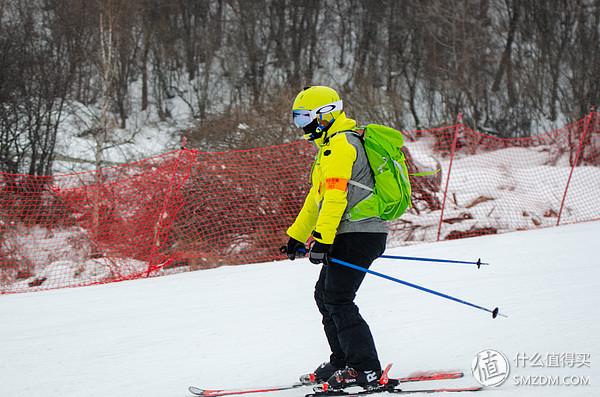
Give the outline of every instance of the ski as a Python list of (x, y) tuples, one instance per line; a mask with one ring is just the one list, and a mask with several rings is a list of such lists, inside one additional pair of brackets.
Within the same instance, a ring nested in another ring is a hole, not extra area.
[(388, 364), (384, 370), (379, 381), (379, 386), (371, 389), (362, 389), (359, 387), (354, 387), (350, 389), (336, 390), (329, 389), (328, 383), (319, 384), (313, 387), (313, 393), (307, 393), (304, 397), (336, 396), (359, 396), (380, 393), (408, 394), (415, 393), (461, 392), (482, 390), (482, 387), (434, 388), (430, 389), (408, 390), (404, 390), (398, 387), (400, 383), (424, 381), (429, 380), (452, 379), (463, 377), (463, 373), (459, 371), (452, 371), (439, 373), (425, 372), (415, 373), (404, 378), (390, 378), (388, 374), (393, 364)]
[(188, 389), (190, 393), (196, 396), (210, 397), (231, 396), (248, 394), (281, 391), (293, 389), (305, 386), (310, 386), (299, 382), (293, 384), (260, 388), (234, 389), (201, 389), (192, 385)]
[(422, 389), (412, 390), (408, 390), (394, 389), (391, 393), (399, 394), (422, 393), (429, 393), (452, 392), (472, 392), (484, 390), (482, 386), (472, 386), (470, 387), (443, 388)]
[(450, 393), (457, 392), (473, 392), (482, 390), (483, 386), (474, 386), (470, 387), (442, 388), (407, 390), (397, 388), (386, 388), (386, 387), (369, 390), (348, 391), (344, 390), (335, 390), (320, 392), (315, 392), (304, 395), (306, 397), (336, 396), (360, 396), (381, 393), (406, 394), (431, 393), (439, 393), (446, 392)]
[(397, 378), (389, 378), (396, 380), (401, 383), (418, 382), (422, 381), (441, 380), (456, 379), (461, 378), (465, 375), (462, 371), (456, 370), (451, 370), (447, 371), (421, 371), (412, 373), (405, 377)]
[[(298, 382), (287, 385), (255, 388), (233, 389), (202, 389), (191, 385), (188, 390), (192, 394), (196, 396), (207, 397), (212, 397), (231, 396), (258, 393), (274, 392), (294, 389), (306, 386), (314, 386), (312, 385)], [(455, 379), (463, 377), (464, 375), (462, 371), (451, 370), (453, 371), (421, 371), (412, 373), (404, 377), (398, 378), (390, 378), (390, 380), (395, 380), (400, 383), (406, 383), (426, 381), (436, 380)]]

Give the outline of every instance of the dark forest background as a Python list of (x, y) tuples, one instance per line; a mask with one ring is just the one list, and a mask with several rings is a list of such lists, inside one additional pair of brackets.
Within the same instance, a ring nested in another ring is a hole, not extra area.
[(600, 102), (600, 0), (423, 0), (415, 1), (219, 0), (0, 0), (0, 171), (51, 175), (57, 134), (66, 115), (86, 110), (95, 120), (78, 134), (88, 134), (106, 146), (114, 129), (127, 129), (131, 115), (147, 111), (166, 121), (171, 119), (169, 103), (174, 97), (184, 100), (194, 118), (194, 127), (189, 131), (190, 145), (207, 150), (255, 147), (296, 139), (298, 133), (290, 128), (290, 104), (298, 90), (309, 84), (327, 84), (339, 89), (350, 115), (362, 121), (384, 122), (398, 128), (427, 128), (454, 122), (459, 111), (471, 127), (504, 137), (526, 136), (580, 118)]

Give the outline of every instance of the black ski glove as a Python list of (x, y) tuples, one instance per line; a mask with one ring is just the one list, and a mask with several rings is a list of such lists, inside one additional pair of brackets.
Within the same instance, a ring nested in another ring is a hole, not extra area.
[(327, 264), (327, 260), (328, 260), (327, 256), (331, 248), (331, 244), (325, 244), (315, 241), (311, 246), (309, 253), (309, 258), (310, 262), (314, 264), (318, 264), (322, 263)]
[(306, 249), (305, 244), (293, 238), (290, 238), (287, 244), (287, 247), (282, 247), (281, 249), (282, 253), (286, 253), (289, 259), (293, 260), (297, 257), (303, 257), (306, 253)]

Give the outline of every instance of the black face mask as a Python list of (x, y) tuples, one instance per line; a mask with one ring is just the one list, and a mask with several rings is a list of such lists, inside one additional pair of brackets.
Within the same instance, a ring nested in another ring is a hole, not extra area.
[(313, 141), (313, 140), (321, 138), (326, 131), (327, 131), (330, 126), (322, 127), (318, 130), (317, 131), (317, 127), (319, 127), (318, 119), (316, 117), (313, 121), (304, 127), (303, 128), (305, 135), (310, 135), (309, 139), (307, 140)]
[(323, 132), (321, 131), (317, 133), (317, 129), (318, 123), (316, 117), (312, 122), (303, 127), (303, 130), (305, 135), (309, 135), (311, 136), (307, 139), (311, 141), (317, 139), (321, 137)]

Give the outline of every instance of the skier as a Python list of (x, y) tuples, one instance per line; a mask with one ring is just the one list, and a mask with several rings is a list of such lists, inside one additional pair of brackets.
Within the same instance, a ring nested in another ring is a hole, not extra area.
[(291, 110), (295, 127), (304, 129), (304, 138), (315, 143), (319, 150), (313, 165), (311, 177), (312, 186), (296, 219), (287, 231), (289, 238), (286, 251), (289, 259), (294, 260), (299, 252), (304, 252), (306, 242), (311, 235), (314, 240), (308, 254), (310, 262), (323, 265), (315, 289), (315, 297), (331, 352), (329, 361), (322, 364), (313, 373), (300, 378), (304, 382), (327, 382), (330, 389), (342, 389), (349, 386), (358, 385), (366, 389), (376, 388), (382, 372), (373, 337), (367, 324), (360, 314), (354, 300), (357, 292), (365, 276), (363, 272), (328, 263), (328, 256), (367, 268), (386, 248), (387, 228), (383, 220), (377, 217), (354, 221), (349, 221), (348, 210), (371, 194), (368, 189), (374, 186), (372, 173), (361, 139), (349, 131), (356, 127), (356, 121), (346, 117), (341, 99), (334, 89), (323, 86), (313, 86), (304, 88), (296, 97)]

